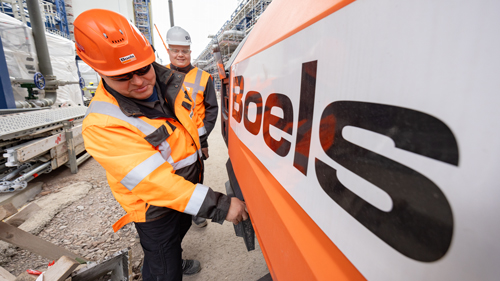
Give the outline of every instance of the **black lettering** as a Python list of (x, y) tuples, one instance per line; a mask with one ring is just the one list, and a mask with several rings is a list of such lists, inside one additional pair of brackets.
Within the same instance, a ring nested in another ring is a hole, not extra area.
[(309, 157), (310, 143), (314, 109), (316, 79), (317, 65), (317, 61), (310, 61), (312, 62), (303, 63), (302, 67), (302, 71), (300, 95), (300, 100), (296, 143), (294, 161), (293, 165), (305, 175), (307, 175), (308, 161)]
[(352, 126), (372, 131), (389, 137), (394, 140), (396, 147), (454, 165), (458, 166), (458, 147), (453, 133), (443, 122), (427, 114), (409, 109), (379, 104), (345, 101), (337, 101), (327, 106), (323, 112), (320, 127), (320, 138), (322, 147), (329, 157), (347, 169), (385, 191), (392, 198), (393, 208), (388, 212), (381, 211), (359, 197), (339, 182), (334, 169), (317, 158), (315, 162), (317, 178), (324, 191), (347, 212), (378, 237), (403, 255), (416, 260), (426, 262), (436, 261), (445, 255), (450, 245), (453, 232), (453, 218), (451, 208), (445, 196), (436, 184), (421, 174), (399, 163), (349, 142), (342, 137), (342, 129), (346, 126)]
[[(242, 113), (243, 109), (242, 102), (242, 98), (244, 91), (244, 77), (242, 76), (235, 76), (233, 80), (233, 108), (232, 115), (236, 122), (240, 123), (242, 118)], [(239, 90), (238, 92), (234, 89), (239, 86)], [(238, 104), (238, 110), (236, 110), (235, 104)]]
[[(264, 114), (263, 125), (263, 136), (266, 144), (270, 148), (277, 154), (282, 157), (286, 156), (289, 152), (292, 143), (282, 138), (279, 140), (273, 139), (269, 133), (269, 129), (271, 125), (291, 135), (293, 131), (293, 109), (292, 104), (289, 98), (283, 94), (273, 93), (267, 98), (266, 103)], [(276, 116), (271, 114), (271, 109), (274, 107), (280, 107), (283, 111), (283, 119)]]
[[(246, 95), (245, 99), (244, 112), (244, 123), (245, 127), (248, 131), (254, 135), (256, 135), (259, 133), (262, 119), (262, 98), (261, 94), (255, 91), (249, 91)], [(257, 108), (256, 109), (256, 120), (252, 123), (248, 118), (248, 108), (250, 103), (252, 103), (256, 104)]]

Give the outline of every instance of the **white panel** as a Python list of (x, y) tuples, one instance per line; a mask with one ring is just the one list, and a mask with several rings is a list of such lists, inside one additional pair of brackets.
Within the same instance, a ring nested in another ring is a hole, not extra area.
[[(270, 93), (281, 93), (287, 95), (293, 104), (294, 124), (292, 137), (276, 129), (270, 133), (275, 138), (281, 136), (292, 143), (290, 152), (284, 157), (277, 156), (264, 142), (262, 128), (256, 136), (248, 132), (243, 123), (237, 123), (233, 116), (229, 124), (238, 137), (273, 174), (288, 192), (368, 280), (494, 280), (500, 276), (500, 247), (497, 239), (500, 235), (499, 213), (500, 151), (499, 135), (500, 121), (500, 30), (500, 1), (467, 1), (463, 0), (421, 1), (357, 1), (264, 51), (234, 66), (231, 75), (244, 77), (244, 100), (248, 91), (258, 91), (262, 96), (264, 104)], [(322, 148), (319, 136), (319, 124), (324, 108), (335, 101), (356, 101), (381, 104), (410, 109), (435, 117), (448, 126), (458, 143), (459, 161), (457, 166), (397, 148), (391, 138), (357, 128), (345, 128), (341, 135), (349, 141), (395, 161), (423, 175), (437, 185), (447, 198), (453, 214), (453, 237), (446, 255), (436, 261), (424, 262), (407, 257), (384, 242), (350, 215), (326, 194), (320, 186), (316, 177), (314, 160), (318, 158), (336, 170), (340, 181), (374, 206), (386, 212), (393, 208), (391, 199), (386, 193), (332, 160)], [(302, 63), (317, 60), (316, 94), (307, 178), (293, 166), (298, 122)]]
[(133, 0), (105, 0), (107, 1), (99, 0), (73, 0), (73, 4), (74, 18), (77, 19), (78, 15), (87, 10), (92, 9), (102, 9), (111, 10), (121, 14), (127, 18), (127, 19), (133, 23), (135, 23), (133, 7)]

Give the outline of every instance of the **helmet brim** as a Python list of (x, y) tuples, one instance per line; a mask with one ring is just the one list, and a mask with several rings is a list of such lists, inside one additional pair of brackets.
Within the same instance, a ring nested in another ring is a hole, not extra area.
[(166, 43), (169, 45), (186, 46), (190, 46), (192, 44), (190, 43), (179, 41), (173, 41)]

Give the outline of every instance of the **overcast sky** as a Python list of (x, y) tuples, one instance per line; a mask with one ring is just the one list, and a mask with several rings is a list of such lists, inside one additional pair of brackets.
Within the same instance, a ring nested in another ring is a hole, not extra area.
[[(191, 48), (192, 50), (192, 61), (194, 61), (207, 45), (210, 41), (207, 35), (213, 35), (229, 20), (231, 15), (241, 1), (242, 0), (172, 0), (173, 4), (174, 20), (174, 24), (183, 28), (190, 34), (192, 42)], [(170, 21), (168, 4), (168, 0), (151, 0), (152, 4), (153, 22), (159, 30), (163, 39), (166, 44), (166, 34), (170, 26)], [(164, 64), (170, 63), (166, 50), (156, 30), (153, 25), (154, 43), (157, 51)]]

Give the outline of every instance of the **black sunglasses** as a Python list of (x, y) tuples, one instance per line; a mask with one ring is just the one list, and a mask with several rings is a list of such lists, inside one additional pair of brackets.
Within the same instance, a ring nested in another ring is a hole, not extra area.
[(127, 81), (133, 78), (134, 73), (135, 74), (139, 76), (142, 76), (148, 73), (151, 68), (151, 64), (149, 64), (149, 65), (131, 72), (126, 73), (121, 75), (113, 76), (106, 76), (112, 80), (117, 81)]

